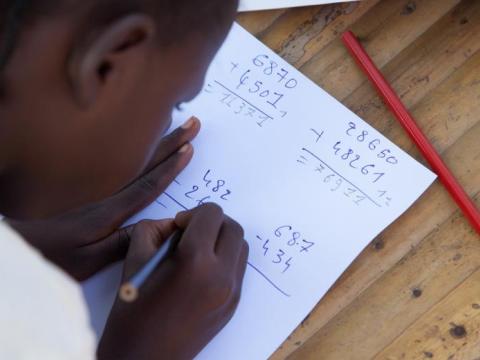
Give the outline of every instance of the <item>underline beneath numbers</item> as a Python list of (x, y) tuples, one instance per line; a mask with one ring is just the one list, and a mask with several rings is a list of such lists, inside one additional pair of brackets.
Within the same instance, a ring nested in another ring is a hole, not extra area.
[(383, 207), (375, 201), (368, 195), (357, 186), (339, 173), (324, 161), (317, 155), (309, 150), (305, 148), (301, 149), (306, 152), (319, 161), (327, 167), (338, 176), (348, 183), (356, 189), (361, 193), (369, 200), (378, 207)]
[(235, 92), (231, 90), (221, 83), (216, 80), (213, 81), (216, 83), (232, 94), (241, 99), (251, 107), (258, 111), (270, 119), (273, 120), (273, 117), (267, 114), (263, 111), (246, 100)]
[(246, 263), (261, 276), (271, 285), (279, 292), (283, 295), (287, 297), (291, 297), (292, 296), (284, 291), (279, 287), (271, 280), (260, 270), (252, 264), (250, 262)]
[[(291, 297), (291, 295), (287, 293), (283, 290), (277, 285), (265, 274), (259, 269), (249, 262), (247, 262), (248, 266), (250, 267), (257, 273), (262, 277), (274, 288), (280, 293), (285, 296), (287, 297)], [(173, 196), (166, 192), (164, 192), (165, 197), (166, 196), (180, 207), (185, 210), (189, 210), (189, 208), (184, 205), (173, 197)]]
[(183, 209), (187, 211), (191, 209), (188, 208), (178, 201), (172, 196), (166, 192), (164, 192), (165, 195), (179, 206)]
[(156, 203), (166, 209), (167, 209), (166, 205), (161, 202), (157, 199), (156, 201), (155, 199), (155, 203)]

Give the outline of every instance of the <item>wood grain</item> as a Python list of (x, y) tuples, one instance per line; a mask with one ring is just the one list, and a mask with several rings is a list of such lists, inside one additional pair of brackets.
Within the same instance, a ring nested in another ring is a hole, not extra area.
[[(365, 0), (361, 2), (241, 14), (238, 20), (241, 24), (285, 59), (417, 159), (423, 162), (417, 150), (348, 55), (339, 38), (343, 31), (350, 28), (358, 35), (366, 48), (468, 192), (478, 200), (480, 182), (480, 0)], [(274, 355), (272, 359), (430, 359), (480, 359), (480, 238), (471, 228), (441, 185), (436, 182), (411, 209), (387, 229), (364, 250), (305, 320)]]

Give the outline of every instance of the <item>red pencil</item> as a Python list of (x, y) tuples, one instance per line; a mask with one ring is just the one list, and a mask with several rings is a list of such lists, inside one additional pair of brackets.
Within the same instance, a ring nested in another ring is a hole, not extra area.
[(480, 213), (473, 202), (463, 189), (417, 124), (414, 119), (395, 92), (385, 79), (381, 73), (352, 32), (348, 31), (343, 34), (342, 39), (344, 43), (362, 70), (364, 71), (397, 119), (401, 124), (418, 147), (432, 168), (463, 212), (476, 231), (480, 234)]

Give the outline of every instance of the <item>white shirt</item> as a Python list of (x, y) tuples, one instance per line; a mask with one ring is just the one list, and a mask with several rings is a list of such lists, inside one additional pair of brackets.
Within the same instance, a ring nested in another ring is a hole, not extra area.
[(50, 360), (91, 360), (96, 358), (96, 341), (90, 325), (87, 310), (80, 287), (76, 282), (58, 268), (44, 259), (41, 254), (28, 244), (16, 233), (0, 220), (0, 359), (19, 360), (41, 359)]

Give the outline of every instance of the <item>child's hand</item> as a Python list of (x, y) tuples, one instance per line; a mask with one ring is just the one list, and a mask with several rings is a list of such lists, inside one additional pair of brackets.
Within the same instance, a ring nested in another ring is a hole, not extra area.
[(162, 140), (146, 173), (119, 193), (103, 201), (75, 210), (54, 218), (42, 221), (24, 222), (8, 220), (9, 224), (27, 239), (26, 240), (42, 252), (45, 256), (58, 265), (78, 280), (84, 280), (108, 265), (125, 257), (129, 245), (131, 229), (118, 229), (125, 221), (157, 198), (186, 166), (192, 158), (193, 150), (190, 144), (186, 152), (178, 152), (183, 146), (193, 140), (199, 132), (200, 124), (197, 119), (187, 128), (180, 128)]
[(215, 205), (208, 204), (189, 212), (179, 214), (175, 221), (142, 222), (135, 226), (124, 271), (124, 281), (130, 279), (154, 254), (162, 242), (172, 234), (176, 227), (183, 231), (183, 235), (176, 250), (171, 257), (161, 264), (141, 288), (136, 302), (128, 304), (117, 299), (107, 324), (105, 332), (99, 346), (98, 355), (99, 359), (133, 359), (137, 360), (174, 359), (191, 359), (223, 328), (233, 315), (239, 300), (248, 254), (248, 246), (243, 237), (243, 230), (236, 222), (224, 215), (221, 209)]

